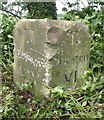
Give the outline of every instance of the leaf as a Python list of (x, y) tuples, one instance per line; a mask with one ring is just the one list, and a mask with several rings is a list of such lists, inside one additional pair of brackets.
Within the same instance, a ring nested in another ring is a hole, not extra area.
[(84, 101), (82, 104), (83, 107), (87, 105), (87, 101)]
[(86, 84), (81, 87), (83, 88), (81, 89), (86, 90), (91, 86), (91, 82), (90, 81), (86, 81), (85, 83)]
[(8, 38), (13, 39), (13, 36), (12, 35), (8, 35), (7, 34)]
[(20, 104), (19, 105), (17, 111), (20, 113), (18, 114), (23, 114), (27, 112), (27, 110), (25, 106)]
[(103, 66), (102, 64), (96, 63), (95, 63), (93, 67), (93, 70), (95, 68), (99, 68)]
[(91, 87), (90, 92), (91, 90), (91, 92), (95, 90), (96, 86), (96, 84), (92, 84)]
[(98, 117), (100, 118), (104, 117), (103, 116), (101, 112), (97, 112)]
[(54, 92), (64, 93), (62, 92), (64, 92), (62, 86), (57, 86), (54, 88)]

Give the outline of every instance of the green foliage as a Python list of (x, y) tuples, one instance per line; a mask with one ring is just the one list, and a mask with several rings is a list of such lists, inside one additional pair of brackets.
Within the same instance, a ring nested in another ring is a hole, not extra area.
[(42, 19), (46, 18), (53, 19), (57, 19), (56, 6), (55, 2), (31, 2), (29, 3), (28, 1), (26, 8), (27, 6), (28, 12), (28, 18), (37, 19)]
[(0, 112), (2, 115), (2, 117), (6, 118), (10, 117), (8, 118), (12, 118), (17, 117), (17, 113), (16, 108), (18, 99), (17, 98), (14, 94), (16, 93), (8, 87), (9, 86), (3, 85), (2, 88), (2, 102), (1, 100), (2, 104), (1, 105), (3, 106), (0, 106), (1, 109)]
[[(0, 10), (7, 12), (5, 13), (9, 13), (7, 14), (10, 15), (16, 18), (20, 18), (18, 19), (25, 17), (26, 17), (27, 10), (26, 5), (26, 3), (25, 2), (21, 2), (18, 0), (15, 2), (10, 1), (12, 2), (2, 2), (2, 8), (1, 6)], [(17, 8), (19, 9), (16, 9)]]
[(103, 12), (104, 14), (104, 9), (101, 3), (100, 2), (96, 2), (92, 4), (93, 3), (89, 3), (89, 6), (85, 7), (81, 9), (75, 9), (75, 7), (73, 6), (77, 5), (78, 7), (79, 3), (77, 2), (74, 4), (72, 4), (68, 3), (68, 4), (70, 8), (69, 12), (66, 8), (62, 9), (67, 12), (66, 13), (64, 17), (64, 19), (68, 20), (79, 21), (83, 22), (87, 24), (89, 28), (89, 31), (91, 35), (92, 40), (91, 41), (91, 51), (90, 66), (91, 70), (93, 67), (93, 71), (95, 71), (95, 74), (100, 73), (104, 71), (104, 16)]
[[(102, 76), (102, 73), (104, 69), (104, 33), (103, 35), (104, 27), (104, 17), (103, 13), (104, 13), (103, 9), (96, 9), (97, 7), (88, 6), (88, 7), (81, 9), (83, 10), (73, 8), (74, 5), (75, 7), (78, 3), (69, 4), (70, 10), (68, 13), (66, 8), (63, 9), (67, 12), (65, 16), (64, 16), (66, 20), (75, 20), (79, 21), (84, 22), (89, 26), (89, 30), (91, 34), (92, 39), (91, 44), (91, 52), (90, 67), (86, 73), (86, 78), (87, 80), (79, 87), (74, 90), (67, 91), (65, 87), (61, 86), (55, 86), (57, 87), (51, 89), (51, 93), (49, 98), (41, 101), (39, 100), (27, 90), (28, 87), (32, 87), (32, 85), (30, 84), (25, 84), (18, 87), (10, 80), (14, 79), (12, 77), (13, 69), (12, 70), (13, 61), (13, 30), (16, 20), (14, 17), (9, 16), (5, 14), (0, 15), (1, 24), (2, 28), (0, 31), (0, 41), (2, 38), (2, 48), (3, 56), (1, 61), (0, 62), (3, 68), (3, 77), (2, 94), (0, 90), (0, 96), (2, 104), (0, 104), (0, 117), (2, 116), (3, 119), (10, 118), (18, 118), (16, 119), (25, 118), (44, 118), (50, 118), (57, 119), (64, 118), (62, 119), (69, 118), (104, 118), (104, 97), (103, 99), (104, 93), (104, 76)], [(37, 12), (36, 8), (35, 3), (32, 5), (32, 9), (31, 9), (31, 5), (32, 4), (28, 3), (30, 11), (28, 18), (44, 18), (48, 16), (50, 18), (56, 19), (56, 13), (49, 13), (51, 12), (55, 10), (56, 9), (53, 10), (48, 7), (48, 4), (46, 4), (46, 8), (50, 9), (48, 12), (45, 8), (45, 12), (42, 12), (42, 8), (38, 8), (41, 12)], [(36, 4), (41, 6), (42, 4), (41, 2), (40, 4)], [(6, 81), (9, 79), (10, 81)], [(44, 4), (43, 7), (44, 9)], [(33, 9), (34, 6), (34, 11)]]
[[(8, 14), (18, 18), (24, 18), (22, 17), (33, 19), (42, 19), (46, 18), (53, 19), (57, 19), (56, 5), (55, 0), (52, 1), (54, 2), (21, 2), (18, 0), (16, 2), (6, 3), (8, 2), (4, 2), (2, 3), (2, 7), (1, 11), (2, 10), (8, 13)], [(19, 9), (14, 9), (17, 8)]]
[[(82, 84), (82, 86), (74, 90), (67, 91), (65, 87), (61, 86), (57, 86), (57, 87), (51, 89), (51, 93), (49, 98), (41, 101), (37, 99), (28, 91), (24, 89), (21, 90), (19, 89), (11, 83), (8, 84), (8, 83), (3, 84), (2, 95), (2, 106), (0, 106), (2, 114), (3, 119), (6, 118), (36, 118), (52, 118), (57, 119), (64, 118), (62, 119), (69, 118), (103, 118), (104, 116), (104, 100), (103, 95), (104, 97), (104, 91), (103, 87), (104, 85), (104, 81), (102, 82), (99, 80), (102, 78), (99, 78), (95, 81), (86, 81), (86, 82)], [(20, 89), (22, 87), (21, 85)]]
[(5, 77), (5, 79), (8, 75), (8, 79), (12, 79), (13, 67), (12, 68), (13, 60), (13, 47), (14, 49), (13, 44), (13, 30), (16, 20), (14, 17), (9, 16), (6, 14), (1, 14), (0, 16), (2, 17), (1, 26), (2, 28), (0, 32), (1, 33), (0, 35), (2, 43), (1, 42), (2, 54), (2, 60), (0, 61), (0, 65), (1, 64), (3, 69), (2, 74), (3, 72), (3, 77)]

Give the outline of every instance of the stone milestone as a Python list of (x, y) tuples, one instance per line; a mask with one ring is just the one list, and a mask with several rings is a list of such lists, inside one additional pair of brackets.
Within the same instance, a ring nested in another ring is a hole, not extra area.
[(68, 87), (69, 89), (73, 89), (75, 85), (79, 85), (83, 83), (83, 79), (81, 79), (84, 74), (84, 72), (87, 68), (89, 63), (90, 45), (90, 37), (86, 26), (79, 22), (66, 21), (62, 20), (37, 19), (23, 19), (18, 22), (15, 27), (14, 32), (14, 79), (16, 83), (16, 84), (20, 84), (33, 83), (33, 87), (31, 91), (37, 96), (40, 97), (46, 97), (48, 96), (50, 91), (49, 91), (48, 87), (54, 87), (58, 85), (62, 85)]

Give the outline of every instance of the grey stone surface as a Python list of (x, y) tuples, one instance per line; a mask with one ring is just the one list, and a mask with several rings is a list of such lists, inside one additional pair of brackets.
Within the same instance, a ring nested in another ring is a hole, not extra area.
[[(3, 57), (2, 54), (2, 37), (1, 36), (3, 35), (0, 35), (0, 86), (2, 83), (2, 75), (1, 71), (2, 73), (2, 68), (1, 64), (2, 58)], [(0, 10), (0, 33), (2, 30), (2, 26), (1, 28), (2, 24), (2, 12)]]
[(54, 87), (57, 85), (64, 85), (72, 89), (76, 86), (74, 85), (79, 85), (84, 81), (81, 79), (84, 74), (84, 72), (88, 66), (89, 62), (90, 44), (90, 37), (87, 29), (86, 26), (81, 23), (77, 22), (59, 20), (37, 19), (23, 19), (18, 22), (14, 30), (14, 79), (17, 84), (24, 84), (28, 82), (33, 82), (34, 84), (34, 89), (32, 89), (32, 91), (35, 95), (40, 97), (49, 95), (49, 89), (45, 86)]

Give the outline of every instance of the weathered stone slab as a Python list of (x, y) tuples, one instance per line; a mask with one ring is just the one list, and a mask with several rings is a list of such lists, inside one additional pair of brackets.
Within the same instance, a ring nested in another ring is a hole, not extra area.
[(83, 76), (84, 72), (88, 66), (89, 62), (90, 44), (90, 37), (87, 29), (86, 26), (81, 23), (77, 22), (65, 21), (59, 20), (37, 19), (23, 19), (18, 22), (14, 30), (14, 46), (15, 44), (14, 51), (14, 79), (17, 84), (20, 84), (30, 82), (34, 82), (34, 89), (31, 91), (37, 96), (46, 96), (50, 93), (46, 86), (53, 87), (61, 84), (67, 86), (69, 87), (67, 88), (73, 88), (76, 84), (80, 84), (83, 82), (81, 78)]
[[(2, 57), (2, 35), (0, 34), (0, 86), (2, 83), (2, 72), (1, 74), (2, 70), (2, 66), (1, 63), (3, 55)], [(0, 32), (1, 34), (2, 28), (2, 26), (1, 28), (2, 24), (2, 11), (0, 11)]]

